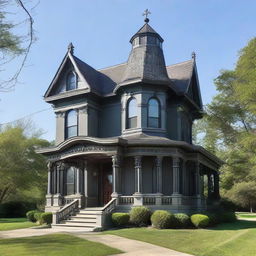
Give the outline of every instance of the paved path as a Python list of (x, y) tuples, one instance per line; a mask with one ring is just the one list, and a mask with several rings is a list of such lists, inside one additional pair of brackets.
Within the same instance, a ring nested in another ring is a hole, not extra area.
[(113, 235), (91, 235), (87, 234), (85, 235), (78, 235), (79, 237), (84, 238), (90, 241), (98, 242), (109, 246), (115, 248), (122, 250), (122, 251), (126, 253), (118, 254), (114, 255), (116, 256), (170, 256), (193, 256), (191, 255), (179, 252), (148, 243), (130, 239), (125, 238)]
[(113, 235), (102, 235), (98, 233), (88, 232), (81, 231), (81, 229), (69, 229), (65, 228), (61, 229), (60, 228), (56, 229), (52, 228), (28, 228), (24, 229), (20, 229), (7, 231), (0, 231), (0, 238), (15, 238), (37, 236), (46, 235), (50, 234), (59, 233), (67, 233), (72, 234), (81, 238), (87, 239), (87, 240), (101, 243), (109, 246), (115, 248), (119, 249), (125, 253), (114, 255), (117, 256), (160, 256), (158, 255), (165, 256), (193, 256), (191, 255), (174, 251), (169, 249), (143, 242), (125, 238)]

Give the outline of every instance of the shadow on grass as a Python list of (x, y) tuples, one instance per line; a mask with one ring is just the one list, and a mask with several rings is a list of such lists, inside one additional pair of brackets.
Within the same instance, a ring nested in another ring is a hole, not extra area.
[(237, 221), (231, 223), (227, 223), (221, 224), (215, 227), (211, 228), (211, 230), (236, 230), (247, 229), (256, 228), (256, 221), (237, 220)]
[(25, 218), (0, 218), (0, 223), (13, 223), (24, 222), (29, 221)]

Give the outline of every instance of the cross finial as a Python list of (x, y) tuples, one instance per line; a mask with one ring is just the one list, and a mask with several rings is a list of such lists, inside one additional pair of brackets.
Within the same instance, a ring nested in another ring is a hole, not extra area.
[(192, 59), (195, 60), (196, 58), (196, 53), (193, 51), (191, 55)]
[(144, 20), (147, 24), (149, 22), (148, 15), (152, 13), (147, 9), (146, 9), (143, 14), (144, 17), (145, 15), (145, 20)]
[(68, 46), (68, 50), (72, 55), (74, 52), (74, 47), (71, 41)]

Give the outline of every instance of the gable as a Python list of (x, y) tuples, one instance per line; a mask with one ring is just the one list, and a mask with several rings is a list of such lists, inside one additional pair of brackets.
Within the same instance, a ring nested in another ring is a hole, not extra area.
[(193, 102), (194, 102), (201, 110), (203, 106), (202, 105), (201, 95), (199, 83), (197, 75), (197, 71), (195, 66), (192, 73), (192, 76), (189, 83), (186, 93)]
[[(44, 96), (45, 98), (58, 95), (67, 92), (72, 92), (66, 90), (66, 84), (67, 76), (72, 70), (76, 75), (77, 85), (77, 89), (85, 89), (90, 90), (90, 86), (88, 82), (86, 80), (84, 76), (79, 68), (73, 55), (69, 52), (65, 55), (65, 56), (60, 65), (53, 79)], [(76, 90), (72, 90), (73, 92)]]

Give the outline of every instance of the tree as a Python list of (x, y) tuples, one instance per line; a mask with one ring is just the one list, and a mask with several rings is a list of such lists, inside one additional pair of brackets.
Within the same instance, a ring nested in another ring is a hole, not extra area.
[(35, 148), (49, 146), (49, 142), (46, 141), (34, 136), (29, 136), (25, 134), (25, 130), (20, 126), (17, 127), (6, 127), (0, 134), (0, 204), (6, 201), (9, 199), (19, 191), (32, 189), (35, 187), (39, 188), (41, 191), (45, 191), (47, 180), (46, 162), (43, 156), (40, 155), (35, 152)]
[(254, 208), (255, 210), (256, 202), (256, 182), (252, 181), (250, 182), (243, 182), (235, 184), (232, 188), (232, 189), (227, 192), (227, 196), (234, 202), (244, 207), (248, 207), (252, 213)]
[(26, 6), (24, 4), (22, 0), (16, 0), (15, 2), (18, 8), (19, 12), (24, 12), (27, 18), (25, 18), (25, 23), (29, 25), (27, 28), (28, 32), (26, 32), (21, 36), (14, 34), (13, 29), (17, 28), (18, 24), (23, 24), (24, 22), (19, 21), (15, 24), (7, 20), (6, 16), (7, 12), (5, 10), (12, 4), (12, 1), (0, 0), (0, 50), (1, 56), (0, 61), (0, 65), (3, 71), (4, 66), (15, 58), (19, 56), (23, 56), (20, 62), (20, 64), (17, 68), (16, 72), (9, 78), (0, 82), (0, 91), (8, 91), (16, 85), (19, 76), (21, 72), (25, 65), (31, 47), (34, 40), (33, 23), (34, 22), (32, 17)]
[[(234, 70), (222, 70), (219, 76), (214, 80), (217, 91), (217, 95), (213, 99), (211, 103), (206, 106), (206, 117), (196, 125), (195, 137), (209, 150), (224, 160), (226, 164), (221, 169), (221, 187), (224, 195), (230, 197), (234, 201), (235, 195), (248, 188), (247, 184), (256, 185), (250, 182), (256, 182), (256, 103), (255, 99), (256, 93), (256, 40), (254, 37), (246, 47), (241, 50), (239, 56), (236, 66)], [(242, 194), (249, 200), (250, 192)], [(240, 205), (243, 205), (240, 199)]]

